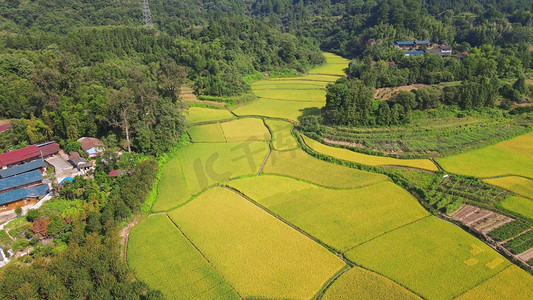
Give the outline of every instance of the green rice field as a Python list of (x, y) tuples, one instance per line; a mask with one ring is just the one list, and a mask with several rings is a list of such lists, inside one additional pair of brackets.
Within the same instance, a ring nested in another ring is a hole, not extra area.
[(211, 299), (215, 298), (234, 299), (240, 298), (233, 288), (229, 285), (213, 266), (195, 249), (183, 235), (165, 215), (149, 216), (133, 229), (129, 235), (128, 254), (128, 264), (135, 272), (137, 277), (157, 289), (161, 290), (167, 299)]
[(522, 197), (514, 196), (510, 196), (501, 201), (500, 204), (503, 208), (516, 213), (520, 214), (528, 218), (533, 219), (533, 200)]
[(293, 125), (289, 122), (278, 120), (272, 120), (268, 119), (264, 121), (272, 133), (272, 145), (275, 150), (290, 150), (298, 148), (298, 143), (296, 139), (292, 133)]
[(304, 114), (308, 115), (311, 114), (320, 114), (320, 108), (325, 104), (320, 102), (289, 101), (269, 99), (262, 98), (254, 101), (246, 105), (235, 108), (233, 111), (237, 116), (260, 116), (297, 121), (300, 116)]
[(219, 109), (199, 107), (190, 107), (185, 114), (186, 115), (187, 123), (191, 124), (195, 124), (205, 122), (218, 121), (225, 120), (229, 120), (233, 118), (233, 115), (227, 110), (223, 109)]
[(254, 200), (267, 209), (305, 231), (331, 247), (343, 252), (359, 244), (399, 227), (428, 216), (428, 212), (407, 192), (391, 182), (383, 182), (360, 188), (352, 189), (334, 190), (317, 186), (293, 179), (276, 176), (260, 176), (241, 179), (227, 183)]
[(187, 204), (169, 213), (170, 217), (185, 234), (204, 254), (238, 292), (243, 297), (308, 299), (318, 292), (326, 281), (345, 266), (344, 262), (327, 250), (235, 193), (223, 188), (212, 188)]
[(322, 105), (326, 104), (325, 103), (325, 97), (326, 93), (324, 90), (316, 89), (282, 89), (278, 90), (266, 89), (257, 90), (253, 90), (255, 95), (261, 98), (273, 99), (278, 100), (294, 101), (311, 102), (318, 102)]
[(521, 177), (515, 176), (504, 176), (506, 177), (501, 177), (488, 179), (484, 179), (483, 181), (490, 184), (495, 185), (500, 187), (511, 191), (517, 194), (533, 199), (533, 180)]
[(251, 118), (242, 118), (244, 119), (233, 120), (235, 121), (225, 122), (220, 124), (225, 137), (228, 142), (251, 141), (267, 141), (271, 139), (270, 134), (268, 130), (261, 119)]
[(460, 154), (437, 159), (437, 162), (441, 165), (444, 170), (454, 173), (464, 175), (468, 175), (482, 178), (509, 175), (518, 175), (533, 178), (533, 132), (484, 148), (470, 151)]
[(397, 229), (349, 251), (345, 254), (347, 258), (367, 268), (375, 271), (392, 279), (420, 295), (426, 298), (437, 299), (450, 299), (458, 296), (495, 275), (510, 265), (510, 262), (486, 245), (461, 229), (434, 217), (428, 217), (412, 224)]
[(438, 169), (436, 165), (431, 161), (427, 159), (400, 159), (388, 157), (369, 155), (356, 152), (346, 149), (329, 146), (316, 141), (303, 135), (302, 136), (305, 142), (313, 151), (339, 159), (372, 166), (399, 166), (415, 168), (433, 171), (437, 171)]
[(157, 200), (151, 209), (155, 212), (167, 211), (179, 205), (184, 203), (191, 198), (192, 195), (187, 185), (181, 165), (179, 156), (176, 156), (168, 161), (163, 168), (162, 172), (162, 176), (159, 183), (158, 188)]
[(263, 174), (270, 174), (283, 175), (308, 181), (315, 184), (333, 188), (351, 188), (365, 186), (389, 179), (385, 175), (367, 172), (354, 169), (338, 165), (331, 164), (313, 157), (303, 151), (298, 149), (289, 151), (272, 151), (268, 160), (263, 169)]
[(399, 300), (414, 299), (422, 299), (415, 294), (394, 282), (380, 275), (364, 269), (356, 267), (354, 267), (340, 276), (329, 288), (321, 299), (330, 300), (344, 299), (348, 300), (355, 299), (367, 300), (382, 299), (395, 299)]
[(222, 143), (226, 142), (226, 138), (222, 129), (219, 123), (213, 123), (215, 124), (210, 124), (195, 126), (188, 129), (188, 133), (192, 141), (196, 143), (203, 143), (218, 142)]

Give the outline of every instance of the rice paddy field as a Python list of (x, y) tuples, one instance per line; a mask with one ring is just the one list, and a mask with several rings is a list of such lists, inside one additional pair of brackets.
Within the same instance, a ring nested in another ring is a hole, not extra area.
[(204, 254), (238, 292), (243, 297), (308, 299), (318, 292), (324, 283), (345, 266), (344, 262), (327, 250), (235, 193), (224, 188), (213, 188), (187, 204), (169, 213), (170, 217), (185, 234)]
[(272, 143), (273, 149), (282, 151), (283, 150), (292, 150), (298, 148), (298, 143), (296, 139), (292, 133), (293, 125), (289, 122), (278, 120), (273, 120), (267, 119), (269, 120), (265, 120), (265, 124), (269, 127), (269, 129), (272, 133)]
[(458, 296), (495, 275), (509, 266), (510, 262), (486, 245), (461, 229), (434, 217), (429, 217), (390, 232), (347, 252), (346, 257), (364, 267), (375, 271), (394, 280), (425, 298), (434, 299), (450, 299)]
[(482, 180), (489, 184), (497, 186), (511, 191), (517, 194), (533, 199), (533, 180), (521, 177), (515, 176), (507, 176), (503, 177), (494, 178), (486, 179)]
[(395, 299), (399, 300), (416, 299), (423, 299), (394, 282), (378, 274), (358, 267), (354, 267), (340, 276), (328, 289), (323, 296), (322, 299), (329, 300), (344, 299), (348, 300), (355, 299), (369, 300), (380, 299)]
[[(257, 202), (262, 206), (328, 245), (342, 252), (371, 239), (386, 232), (428, 216), (428, 212), (422, 208), (411, 195), (391, 182), (387, 181), (360, 188), (336, 190), (320, 187), (299, 180), (276, 176), (257, 176), (232, 181), (227, 184), (236, 189)], [(380, 222), (371, 222), (379, 218)]]
[(302, 134), (305, 143), (313, 150), (319, 153), (334, 157), (339, 159), (372, 166), (399, 166), (408, 167), (432, 171), (438, 171), (437, 166), (431, 161), (427, 159), (399, 159), (388, 157), (384, 157), (364, 154), (341, 148), (325, 145)]
[[(302, 150), (303, 145), (293, 136), (293, 123), (302, 115), (317, 114), (325, 102), (324, 91), (327, 84), (340, 78), (349, 61), (331, 54), (326, 54), (328, 63), (301, 77), (272, 79), (253, 82), (252, 87), (259, 99), (234, 109), (236, 116), (227, 110), (195, 107), (189, 109), (187, 130), (192, 142), (182, 147), (162, 169), (157, 198), (151, 210), (158, 213), (147, 217), (130, 231), (126, 259), (138, 278), (161, 290), (168, 299), (420, 299), (452, 299), (459, 296), (463, 299), (526, 299), (532, 294), (533, 278), (480, 241), (456, 226), (431, 216), (412, 195), (382, 174), (359, 170), (317, 159)], [(529, 137), (520, 137), (518, 144), (496, 144), (493, 148), (507, 155), (511, 162), (493, 164), (505, 175), (511, 170), (510, 176), (484, 180), (521, 194), (530, 194), (528, 179), (514, 175), (526, 176), (531, 158)], [(430, 160), (407, 160), (367, 155), (324, 145), (304, 136), (305, 143), (315, 151), (340, 159), (373, 166), (399, 166), (436, 172), (437, 168)], [(469, 172), (478, 170), (476, 164), (485, 163), (482, 156), (465, 153), (461, 156), (445, 158), (454, 166)], [(504, 199), (498, 206), (527, 215), (530, 198), (513, 197)]]
[(217, 271), (194, 247), (173, 224), (166, 215), (155, 215), (147, 218), (132, 230), (129, 236), (128, 257), (128, 264), (136, 272), (136, 276), (153, 287), (161, 290), (167, 299), (212, 299), (220, 297), (226, 299), (239, 299), (238, 295)]
[(531, 284), (531, 276), (516, 266), (512, 265), (507, 268), (493, 277), (458, 297), (457, 300), (473, 300), (477, 299), (494, 300), (499, 300), (506, 299), (510, 300), (519, 299), (529, 299), (533, 293), (533, 284)]
[(233, 115), (227, 110), (223, 109), (219, 109), (199, 107), (191, 107), (187, 110), (186, 114), (187, 124), (194, 124), (206, 122), (218, 121), (225, 120), (229, 120), (233, 118)]
[(533, 178), (533, 132), (480, 149), (470, 151), (460, 154), (436, 159), (443, 169), (450, 172), (463, 175), (468, 175), (482, 178), (509, 175), (516, 175)]
[(533, 200), (522, 197), (515, 196), (511, 196), (506, 198), (499, 203), (503, 208), (508, 210), (522, 215), (528, 218), (533, 219)]
[(358, 170), (338, 165), (331, 164), (313, 157), (298, 148), (297, 150), (287, 151), (272, 151), (262, 171), (265, 174), (269, 174), (282, 175), (307, 181), (315, 184), (333, 188), (354, 188), (377, 183), (389, 179), (384, 175)]

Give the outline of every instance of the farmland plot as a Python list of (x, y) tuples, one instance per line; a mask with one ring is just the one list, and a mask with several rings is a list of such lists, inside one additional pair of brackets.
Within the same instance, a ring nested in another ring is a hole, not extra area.
[(389, 179), (385, 175), (358, 170), (338, 165), (331, 164), (313, 157), (298, 149), (289, 151), (272, 151), (266, 163), (262, 172), (266, 174), (272, 174), (283, 175), (301, 179), (323, 186), (335, 188), (353, 188), (372, 184)]
[(392, 279), (426, 298), (437, 299), (449, 299), (455, 297), (472, 288), (493, 276), (511, 264), (495, 251), (477, 239), (455, 226), (434, 217), (429, 217), (386, 234), (353, 249), (345, 254), (347, 258), (367, 268), (371, 269)]
[(220, 298), (229, 299), (239, 299), (238, 295), (224, 279), (179, 231), (165, 215), (157, 215), (148, 217), (135, 227), (129, 235), (128, 254), (128, 262), (130, 267), (135, 270), (136, 276), (154, 288), (161, 290), (167, 299), (191, 299), (195, 298), (208, 299)]
[(190, 199), (191, 195), (184, 176), (179, 157), (177, 155), (165, 164), (162, 170), (162, 175), (158, 187), (157, 201), (153, 205), (152, 209), (154, 212), (165, 211), (183, 203)]
[(197, 143), (212, 142), (217, 142), (221, 143), (226, 142), (226, 139), (219, 123), (212, 124), (202, 125), (191, 127), (187, 131), (193, 142)]
[(327, 250), (235, 193), (224, 188), (212, 188), (184, 206), (173, 211), (168, 214), (174, 221), (213, 264), (242, 297), (279, 298), (310, 298), (317, 293), (326, 281), (345, 266), (344, 262)]
[(299, 89), (297, 90), (306, 89), (324, 89), (329, 82), (310, 81), (293, 79), (287, 79), (282, 81), (280, 80), (265, 80), (257, 81), (251, 84), (253, 90), (269, 89), (273, 90), (275, 89), (279, 90), (286, 89)]
[(379, 235), (429, 215), (409, 193), (389, 181), (378, 183), (367, 187), (352, 189), (334, 190), (320, 187), (304, 182), (284, 177), (266, 175), (262, 176), (245, 178), (233, 181), (227, 183), (268, 209), (326, 244), (342, 252), (358, 244), (362, 243)]
[(191, 124), (195, 124), (204, 122), (215, 121), (228, 120), (233, 118), (233, 116), (228, 110), (222, 109), (218, 109), (198, 107), (190, 107), (185, 114), (186, 115), (187, 123)]
[(518, 175), (533, 178), (533, 132), (488, 147), (438, 159), (439, 164), (447, 171), (458, 174), (480, 177), (490, 177), (506, 175)]
[(270, 134), (268, 130), (261, 119), (253, 118), (245, 118), (228, 122), (220, 123), (223, 132), (228, 142), (249, 141), (267, 141), (271, 139)]
[(533, 180), (517, 176), (504, 176), (506, 177), (501, 177), (488, 179), (484, 179), (483, 181), (490, 184), (495, 185), (500, 187), (511, 191), (517, 194), (533, 199)]
[(259, 97), (262, 98), (290, 101), (314, 102), (318, 102), (322, 105), (325, 104), (325, 97), (326, 93), (324, 90), (316, 89), (306, 89), (304, 87), (300, 89), (281, 89), (277, 90), (265, 89), (264, 90), (258, 89), (254, 90), (254, 94)]
[(347, 299), (345, 300), (354, 299), (370, 300), (379, 299), (394, 299), (398, 300), (409, 299), (421, 299), (420, 297), (394, 282), (380, 275), (364, 269), (356, 267), (354, 267), (340, 276), (326, 291), (322, 299), (328, 300)]
[(433, 162), (427, 159), (400, 159), (370, 155), (359, 153), (346, 149), (339, 148), (328, 146), (302, 135), (304, 141), (309, 147), (315, 151), (325, 155), (331, 156), (338, 159), (344, 160), (366, 165), (375, 166), (401, 166), (422, 169), (432, 171), (437, 171), (438, 169)]
[(242, 116), (262, 116), (297, 121), (302, 114), (319, 114), (323, 103), (319, 102), (303, 101), (290, 101), (267, 99), (262, 98), (245, 105), (236, 108), (232, 111), (237, 115)]
[(297, 149), (298, 145), (296, 138), (292, 134), (293, 125), (289, 122), (278, 120), (272, 120), (268, 119), (264, 120), (272, 133), (273, 137), (272, 138), (272, 145), (275, 150), (288, 150)]
[(189, 192), (195, 194), (215, 183), (229, 178), (257, 173), (269, 150), (267, 142), (253, 141), (250, 142), (218, 143), (194, 143), (184, 148), (178, 153), (181, 163), (185, 180), (187, 184)]
[(476, 299), (493, 300), (502, 300), (506, 299), (510, 300), (521, 299), (529, 299), (533, 293), (533, 278), (523, 270), (513, 264), (500, 273), (477, 286), (458, 297), (457, 300), (472, 300)]
[(510, 211), (515, 212), (524, 216), (528, 218), (533, 219), (533, 200), (521, 197), (512, 196), (506, 198), (499, 203), (504, 208)]

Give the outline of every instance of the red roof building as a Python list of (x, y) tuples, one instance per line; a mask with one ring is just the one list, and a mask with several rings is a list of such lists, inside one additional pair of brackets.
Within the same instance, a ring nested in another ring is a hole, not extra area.
[(49, 143), (41, 145), (38, 146), (39, 152), (40, 150), (42, 156), (45, 157), (56, 154), (59, 152), (60, 148), (59, 144), (56, 142), (52, 142), (50, 143)]
[(24, 148), (1, 154), (0, 155), (0, 167), (12, 165), (22, 162), (34, 159), (40, 157), (41, 153), (36, 145), (32, 145)]
[(11, 128), (13, 126), (9, 123), (4, 124), (0, 125), (0, 133), (5, 131)]
[(111, 177), (115, 177), (117, 176), (119, 171), (117, 170), (113, 170), (109, 172), (108, 176)]

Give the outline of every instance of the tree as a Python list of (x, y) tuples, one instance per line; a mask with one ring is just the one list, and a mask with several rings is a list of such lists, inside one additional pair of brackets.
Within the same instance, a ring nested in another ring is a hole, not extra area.
[(16, 207), (15, 209), (15, 213), (18, 217), (19, 216), (22, 214), (22, 209), (19, 205), (19, 207)]
[(131, 125), (137, 117), (137, 113), (138, 111), (133, 98), (133, 94), (131, 90), (127, 89), (124, 89), (120, 91), (115, 90), (111, 92), (109, 96), (109, 100), (107, 110), (107, 119), (109, 123), (113, 126), (121, 128), (124, 134), (126, 139), (127, 147), (128, 152), (131, 152), (130, 131)]
[(158, 81), (162, 96), (171, 98), (175, 103), (179, 96), (181, 86), (186, 79), (187, 75), (187, 69), (184, 67), (177, 64), (175, 60), (168, 58), (163, 58), (160, 62), (160, 68), (158, 74)]

